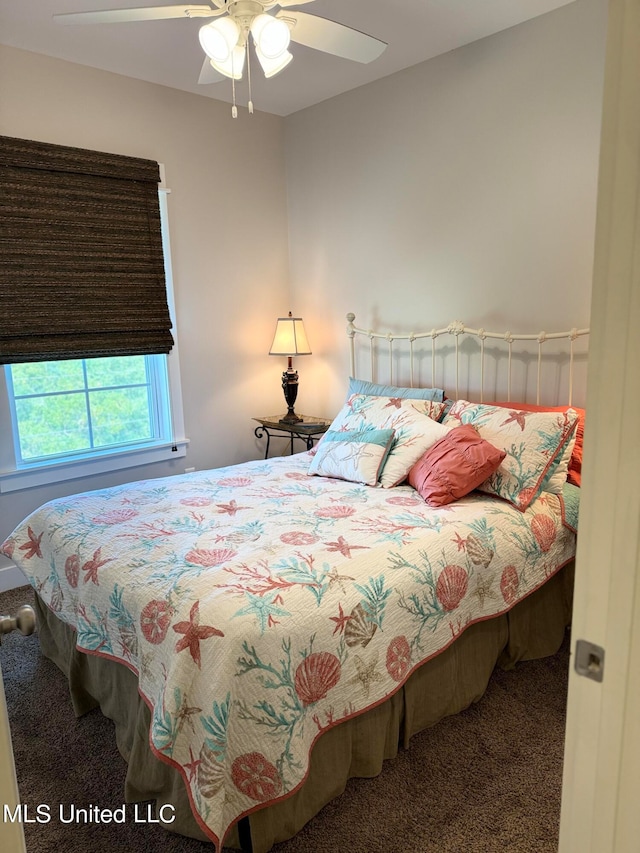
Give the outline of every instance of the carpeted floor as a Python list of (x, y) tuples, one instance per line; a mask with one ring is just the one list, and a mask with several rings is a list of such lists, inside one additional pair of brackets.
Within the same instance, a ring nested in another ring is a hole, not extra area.
[[(273, 848), (273, 853), (476, 853), (553, 853), (557, 852), (569, 654), (568, 640), (555, 657), (520, 664), (509, 673), (497, 669), (481, 702), (413, 738), (409, 750), (401, 752), (376, 779), (351, 780), (345, 793), (322, 810), (294, 839)], [(37, 636), (25, 637), (15, 633), (4, 638), (0, 652), (22, 802), (27, 804), (32, 818), (39, 803), (50, 806), (52, 821), (24, 825), (28, 853), (86, 853), (90, 850), (116, 850), (120, 853), (210, 853), (212, 846), (176, 836), (155, 825), (135, 822), (134, 806), (127, 806), (127, 822), (115, 825), (59, 823), (59, 803), (67, 816), (70, 806), (116, 808), (122, 806), (125, 765), (115, 746), (112, 723), (95, 710), (77, 721), (73, 714), (64, 675), (39, 653)], [(33, 601), (30, 588), (0, 594), (0, 614), (13, 614), (19, 605)], [(138, 818), (146, 818), (147, 806), (138, 806)]]

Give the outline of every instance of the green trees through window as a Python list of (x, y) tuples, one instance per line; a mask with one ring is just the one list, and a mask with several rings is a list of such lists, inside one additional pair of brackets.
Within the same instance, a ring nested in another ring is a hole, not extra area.
[(167, 383), (165, 356), (125, 356), (18, 364), (6, 367), (13, 424), (21, 462), (26, 463), (53, 457), (90, 454), (96, 451), (158, 441), (166, 437)]

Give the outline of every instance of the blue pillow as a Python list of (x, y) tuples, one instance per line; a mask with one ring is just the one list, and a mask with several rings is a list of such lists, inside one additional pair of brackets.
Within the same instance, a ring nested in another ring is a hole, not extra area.
[(416, 399), (439, 402), (443, 402), (444, 398), (444, 393), (443, 389), (431, 388), (419, 388), (399, 387), (391, 385), (384, 385), (371, 382), (350, 377), (348, 390), (347, 399), (353, 394), (360, 394), (372, 396), (381, 396), (398, 398), (403, 399)]
[(449, 398), (442, 401), (446, 404), (442, 414), (438, 420), (442, 423), (445, 419), (456, 400)]

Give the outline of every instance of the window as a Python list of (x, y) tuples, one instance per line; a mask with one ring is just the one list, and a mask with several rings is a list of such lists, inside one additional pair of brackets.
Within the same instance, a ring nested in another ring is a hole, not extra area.
[(62, 458), (80, 458), (110, 450), (172, 441), (169, 412), (166, 356), (125, 356), (9, 365), (5, 367), (17, 465)]
[[(0, 493), (184, 456), (188, 441), (183, 436), (177, 342), (170, 354), (119, 356), (22, 363), (5, 366), (0, 378), (5, 380), (8, 409), (4, 416), (0, 404), (0, 433), (13, 437), (13, 459), (7, 457), (6, 443), (0, 460)], [(160, 189), (160, 207), (168, 302), (173, 316), (173, 301), (166, 190)]]

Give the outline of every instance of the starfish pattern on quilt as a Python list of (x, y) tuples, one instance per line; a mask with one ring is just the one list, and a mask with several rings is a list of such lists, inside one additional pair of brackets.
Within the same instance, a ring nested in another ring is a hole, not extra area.
[(193, 604), (191, 608), (189, 621), (182, 621), (173, 625), (173, 630), (177, 633), (185, 635), (176, 644), (175, 648), (177, 653), (188, 648), (193, 659), (200, 669), (201, 661), (200, 642), (213, 636), (224, 637), (224, 633), (218, 629), (212, 626), (200, 625), (199, 604), (199, 600)]

